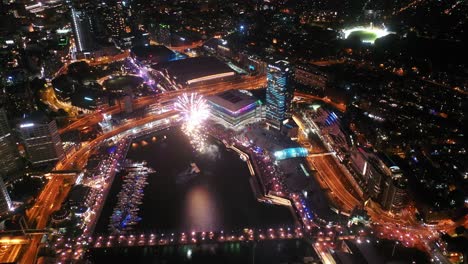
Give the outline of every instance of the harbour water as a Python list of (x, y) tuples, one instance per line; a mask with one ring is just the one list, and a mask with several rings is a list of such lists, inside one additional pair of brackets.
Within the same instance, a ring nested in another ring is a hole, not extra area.
[[(168, 232), (213, 231), (227, 230), (232, 231), (248, 228), (271, 228), (293, 226), (293, 218), (289, 209), (285, 207), (258, 202), (253, 193), (249, 181), (249, 172), (245, 162), (235, 152), (227, 150), (222, 143), (214, 139), (209, 139), (209, 150), (203, 154), (194, 152), (184, 134), (177, 128), (171, 128), (135, 140), (126, 158), (136, 162), (146, 161), (149, 167), (154, 169), (155, 173), (149, 173), (147, 179), (148, 183), (144, 188), (144, 193), (138, 214), (141, 219), (134, 227), (135, 231)], [(123, 182), (121, 174), (114, 182), (95, 231), (104, 234), (108, 233), (109, 218), (117, 202), (117, 195), (122, 187)]]

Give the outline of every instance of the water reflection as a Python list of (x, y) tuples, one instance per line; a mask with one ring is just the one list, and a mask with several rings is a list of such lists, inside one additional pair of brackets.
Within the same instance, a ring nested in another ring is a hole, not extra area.
[(215, 198), (212, 193), (208, 190), (206, 186), (195, 186), (188, 191), (185, 197), (184, 206), (184, 212), (185, 222), (184, 226), (189, 228), (194, 231), (209, 230), (218, 230), (220, 227), (219, 211), (217, 207), (217, 202)]

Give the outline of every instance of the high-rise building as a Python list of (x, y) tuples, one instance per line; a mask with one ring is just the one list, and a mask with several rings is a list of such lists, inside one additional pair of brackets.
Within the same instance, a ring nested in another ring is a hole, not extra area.
[(124, 34), (126, 29), (125, 12), (123, 5), (123, 1), (107, 1), (105, 6), (103, 9), (104, 23), (109, 35), (112, 37), (122, 37)]
[(75, 47), (77, 52), (90, 52), (96, 49), (97, 45), (93, 36), (93, 11), (93, 6), (90, 2), (74, 1), (70, 1), (71, 18), (71, 22), (74, 38)]
[(9, 195), (3, 180), (1, 176), (0, 179), (0, 215), (3, 215), (7, 213), (12, 210), (12, 203)]
[(309, 65), (295, 65), (294, 74), (294, 80), (298, 83), (309, 87), (313, 89), (318, 90), (324, 91), (328, 81), (328, 77), (326, 73), (323, 72), (317, 67)]
[(44, 163), (56, 161), (64, 157), (64, 151), (55, 120), (49, 121), (46, 117), (41, 116), (24, 119), (18, 126), (18, 130), (19, 130), (27, 152), (29, 159), (33, 165), (40, 165)]
[(398, 213), (405, 206), (407, 199), (407, 180), (404, 176), (400, 168), (393, 163), (389, 158), (385, 156), (381, 156), (381, 163), (380, 168), (384, 175), (381, 198), (380, 199), (380, 203), (385, 210), (389, 210), (393, 213)]
[(7, 119), (6, 112), (3, 108), (0, 108), (0, 175), (3, 174), (4, 176), (16, 171), (19, 169), (19, 159), (18, 150), (16, 147), (14, 138)]
[(381, 200), (381, 204), (384, 209), (392, 212), (393, 213), (397, 213), (401, 211), (405, 205), (407, 200), (407, 183), (406, 179), (400, 178), (395, 178), (389, 177), (385, 179), (383, 186), (383, 194)]
[(288, 61), (281, 60), (267, 66), (267, 80), (266, 103), (266, 115), (267, 123), (279, 130), (282, 122), (288, 118), (288, 112), (293, 94), (292, 84), (290, 83), (291, 69)]
[(170, 25), (164, 24), (159, 24), (159, 26), (157, 30), (157, 41), (161, 44), (167, 46), (171, 46), (171, 32)]

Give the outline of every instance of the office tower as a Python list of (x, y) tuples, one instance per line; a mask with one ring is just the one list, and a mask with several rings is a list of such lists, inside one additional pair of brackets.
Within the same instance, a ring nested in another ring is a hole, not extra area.
[(166, 46), (170, 46), (171, 44), (171, 36), (170, 25), (163, 24), (159, 24), (159, 26), (157, 34), (157, 41), (161, 44)]
[(267, 70), (267, 80), (266, 103), (266, 115), (267, 123), (279, 130), (282, 122), (288, 118), (288, 112), (293, 94), (292, 86), (290, 83), (290, 76), (292, 71), (290, 68), (289, 62), (281, 60), (268, 65)]
[(77, 52), (88, 52), (92, 51), (96, 49), (96, 44), (94, 40), (92, 32), (93, 32), (92, 6), (86, 2), (79, 2), (75, 1), (70, 4), (71, 13), (72, 31), (73, 29), (75, 47)]
[(0, 179), (0, 215), (3, 215), (7, 213), (12, 210), (12, 203), (9, 195), (3, 180), (1, 176)]
[(381, 169), (385, 172), (386, 176), (383, 181), (383, 187), (382, 196), (380, 202), (383, 208), (392, 212), (393, 213), (399, 213), (403, 208), (406, 204), (407, 198), (407, 179), (403, 175), (401, 169), (397, 166), (388, 162), (388, 159), (381, 159), (385, 165), (381, 165)]
[(29, 159), (33, 165), (40, 165), (44, 163), (56, 161), (64, 157), (64, 151), (55, 120), (49, 121), (45, 116), (36, 116), (24, 120), (19, 124), (18, 129), (19, 130), (27, 152)]
[(3, 108), (0, 108), (0, 175), (8, 176), (9, 174), (18, 170), (19, 168), (19, 159), (18, 150), (15, 144), (15, 141), (11, 130), (9, 126), (7, 117), (6, 112)]
[(103, 5), (103, 14), (105, 26), (107, 30), (108, 35), (112, 37), (122, 37), (124, 34), (126, 29), (125, 12), (123, 6), (122, 1), (107, 1), (105, 5)]

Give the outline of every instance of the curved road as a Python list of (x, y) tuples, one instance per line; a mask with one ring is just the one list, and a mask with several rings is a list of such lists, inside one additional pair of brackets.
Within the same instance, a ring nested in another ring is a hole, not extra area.
[[(36, 229), (44, 229), (51, 214), (60, 208), (61, 204), (66, 197), (71, 186), (65, 184), (66, 176), (58, 174), (53, 176), (49, 181), (37, 199), (35, 204), (27, 213), (29, 224), (33, 225), (36, 223)], [(152, 115), (126, 123), (109, 132), (102, 134), (95, 139), (81, 146), (81, 148), (57, 164), (55, 171), (81, 169), (85, 164), (87, 159), (94, 148), (98, 146), (104, 141), (114, 136), (131, 129), (148, 123), (167, 118), (172, 117), (177, 115), (178, 111), (171, 111), (158, 115)], [(29, 264), (34, 262), (42, 235), (34, 235), (25, 253), (22, 258), (20, 263)]]

